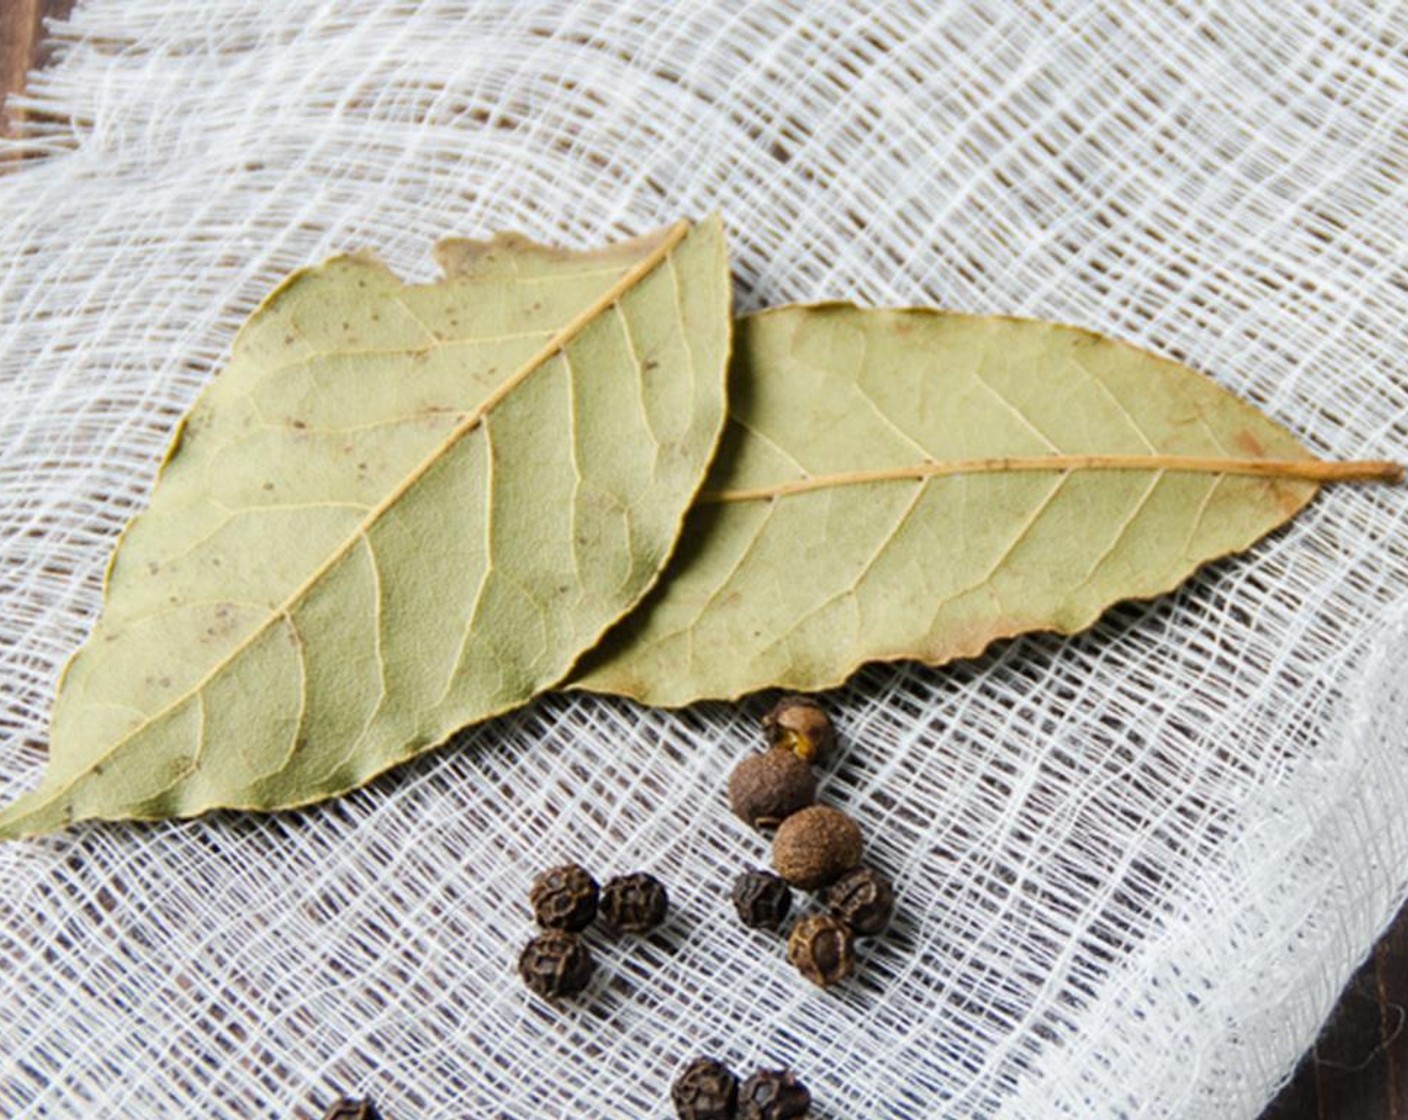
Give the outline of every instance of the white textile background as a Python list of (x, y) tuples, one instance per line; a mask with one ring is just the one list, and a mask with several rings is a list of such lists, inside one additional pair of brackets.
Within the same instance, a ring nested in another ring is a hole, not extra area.
[[(858, 817), (903, 900), (894, 934), (867, 948), (858, 980), (824, 995), (792, 974), (775, 939), (739, 928), (725, 900), (730, 878), (765, 852), (725, 811), (725, 775), (754, 742), (759, 703), (656, 713), (612, 699), (548, 697), (336, 803), (267, 819), (225, 814), (171, 826), (95, 827), (0, 848), (0, 1114), (9, 1117), (310, 1117), (336, 1093), (370, 1092), (389, 1119), (662, 1116), (676, 1066), (698, 1052), (800, 1070), (823, 1117), (1255, 1117), (1312, 1038), (1354, 965), (1408, 892), (1408, 489), (1342, 487), (1325, 492), (1294, 525), (1158, 603), (1123, 605), (1074, 641), (1032, 636), (950, 669), (873, 668), (830, 697), (847, 741), (824, 792)], [(94, 617), (107, 553), (147, 487), (178, 416), (219, 366), (239, 322), (283, 273), (346, 248), (373, 248), (405, 275), (426, 279), (433, 239), (511, 229), (580, 247), (718, 209), (727, 219), (743, 308), (822, 296), (1012, 312), (1081, 323), (1185, 359), (1262, 406), (1326, 456), (1408, 458), (1408, 9), (1390, 4), (834, 0), (425, 0), (90, 0), (53, 33), (61, 59), (30, 83), (35, 120), (0, 179), (0, 796), (38, 781), (53, 683)], [(528, 998), (512, 973), (534, 871), (572, 857), (603, 875), (644, 867), (666, 879), (677, 906), (665, 934), (601, 948), (601, 972), (587, 998), (559, 1013)]]

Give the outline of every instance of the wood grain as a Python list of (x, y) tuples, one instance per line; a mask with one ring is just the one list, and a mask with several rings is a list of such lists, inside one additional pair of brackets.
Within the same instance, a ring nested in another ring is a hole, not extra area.
[(65, 19), (72, 10), (75, 0), (0, 0), (0, 135), (14, 135), (23, 119), (22, 111), (9, 106), (9, 94), (23, 90), (27, 73), (34, 67), (43, 65), (49, 60), (43, 37), (44, 18)]
[(1311, 1052), (1303, 1060), (1295, 1076), (1264, 1114), (1261, 1120), (1408, 1120), (1408, 907), (1404, 908), (1347, 986), (1333, 1014)]
[[(1292, 1080), (1260, 1120), (1408, 1120), (1408, 910), (1406, 906), (1345, 990), (1332, 1017), (1312, 1051), (1306, 1056)], [(0, 0), (0, 132), (11, 136), (23, 118), (5, 106), (9, 94), (23, 89), (27, 71), (48, 61), (42, 42), (43, 18), (67, 18), (75, 0)]]

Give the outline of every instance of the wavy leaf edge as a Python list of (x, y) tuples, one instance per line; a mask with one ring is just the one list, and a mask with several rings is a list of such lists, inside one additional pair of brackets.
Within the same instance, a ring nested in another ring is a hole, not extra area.
[[(644, 686), (617, 682), (600, 688), (592, 685), (594, 649), (583, 656), (588, 671), (582, 678), (569, 678), (566, 688), (572, 691), (624, 697), (640, 704), (674, 710), (705, 701), (735, 702), (768, 688), (817, 693), (841, 687), (866, 666), (912, 663), (934, 668), (984, 655), (997, 643), (1026, 635), (1043, 634), (1071, 637), (1089, 630), (1108, 611), (1119, 604), (1148, 603), (1170, 594), (1205, 569), (1243, 551), (1290, 523), (1317, 495), (1323, 483), (1352, 482), (1403, 483), (1405, 465), (1391, 460), (1324, 460), (1307, 451), (1304, 458), (1210, 458), (1190, 456), (1057, 455), (916, 461), (912, 466), (814, 476), (795, 483), (766, 487), (709, 489), (708, 483), (696, 499), (696, 506), (769, 501), (823, 489), (880, 482), (910, 482), (958, 475), (1005, 472), (1069, 473), (1095, 470), (1240, 475), (1309, 483), (1313, 488), (1286, 510), (1281, 520), (1245, 544), (1202, 559), (1175, 585), (1148, 594), (1123, 596), (1065, 625), (1015, 626), (982, 635), (958, 651), (930, 658), (912, 652), (866, 656), (834, 672), (801, 682), (779, 682), (675, 699), (662, 699)], [(735, 343), (750, 324), (798, 312), (877, 312), (902, 316), (1008, 323), (1063, 331), (1127, 351), (1138, 358), (1175, 366), (1215, 385), (1234, 404), (1299, 444), (1299, 439), (1290, 429), (1198, 368), (1150, 348), (1077, 324), (1014, 314), (971, 312), (924, 305), (865, 305), (852, 300), (796, 301), (739, 315), (734, 334)], [(637, 611), (649, 611), (653, 597), (670, 581), (668, 571), (654, 594), (643, 600)], [(628, 626), (633, 615), (628, 615), (621, 625)]]

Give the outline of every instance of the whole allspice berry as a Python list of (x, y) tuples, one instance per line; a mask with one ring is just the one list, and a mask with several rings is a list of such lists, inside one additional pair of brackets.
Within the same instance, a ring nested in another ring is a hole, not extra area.
[(757, 1071), (744, 1081), (738, 1092), (739, 1120), (797, 1120), (806, 1116), (811, 1106), (810, 1093), (790, 1070)]
[(763, 718), (762, 725), (770, 746), (789, 750), (807, 763), (821, 763), (835, 745), (835, 731), (830, 717), (820, 705), (806, 696), (788, 696), (779, 701)]
[(662, 882), (647, 873), (639, 872), (612, 878), (602, 887), (599, 910), (607, 925), (616, 932), (643, 933), (658, 926), (665, 918), (668, 907), (668, 896)]
[(820, 914), (805, 917), (796, 922), (788, 938), (787, 954), (789, 960), (803, 976), (818, 986), (826, 987), (843, 981), (851, 975), (854, 969), (854, 940), (850, 927), (832, 915)]
[(805, 890), (816, 890), (828, 885), (861, 863), (863, 844), (859, 826), (845, 812), (826, 806), (812, 806), (789, 816), (778, 828), (773, 845), (773, 864), (776, 871), (791, 884)]
[(700, 1057), (691, 1062), (674, 1082), (670, 1093), (679, 1120), (732, 1120), (737, 1109), (738, 1083), (736, 1076), (720, 1061), (707, 1057)]
[(755, 829), (768, 829), (776, 827), (786, 818), (814, 803), (817, 789), (817, 780), (812, 768), (795, 754), (787, 750), (773, 750), (744, 759), (734, 768), (727, 784), (732, 811), (741, 819)]
[(545, 998), (555, 998), (574, 995), (582, 991), (591, 979), (595, 966), (590, 950), (577, 934), (559, 930), (550, 930), (529, 941), (520, 954), (518, 968), (521, 978), (532, 991)]
[(860, 867), (847, 873), (829, 887), (826, 894), (826, 904), (833, 915), (848, 925), (857, 936), (875, 936), (886, 928), (893, 912), (895, 900), (892, 885), (887, 877), (873, 868)]
[(546, 870), (537, 876), (530, 890), (529, 899), (537, 922), (544, 928), (578, 932), (590, 925), (597, 913), (599, 892), (597, 883), (585, 869), (576, 864), (567, 864)]
[(763, 870), (749, 870), (739, 875), (735, 881), (732, 897), (739, 919), (748, 928), (779, 930), (788, 916), (792, 903), (791, 890), (786, 881), (778, 876)]

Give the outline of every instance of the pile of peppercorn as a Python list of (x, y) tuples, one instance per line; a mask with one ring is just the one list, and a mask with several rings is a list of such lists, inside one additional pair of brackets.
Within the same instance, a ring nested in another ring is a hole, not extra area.
[(878, 934), (887, 926), (895, 903), (891, 883), (880, 871), (862, 865), (863, 843), (860, 828), (852, 818), (838, 809), (816, 804), (817, 780), (812, 767), (835, 748), (835, 730), (827, 713), (808, 697), (788, 697), (779, 702), (762, 721), (770, 749), (742, 761), (729, 777), (728, 790), (733, 812), (760, 833), (773, 830), (773, 872), (749, 870), (736, 879), (732, 898), (741, 922), (751, 928), (780, 930), (792, 910), (791, 886), (810, 891), (823, 891), (826, 912), (807, 915), (793, 923), (787, 939), (787, 957), (805, 978), (822, 987), (843, 981), (854, 971), (854, 939)]
[(525, 984), (540, 997), (555, 998), (576, 995), (588, 985), (595, 970), (594, 957), (581, 934), (599, 914), (612, 933), (644, 933), (663, 922), (669, 905), (665, 888), (654, 876), (641, 872), (615, 877), (601, 887), (581, 865), (568, 864), (544, 870), (533, 882), (528, 898), (537, 922), (546, 931), (529, 941), (520, 954), (517, 968)]
[(702, 1057), (690, 1063), (674, 1082), (671, 1095), (678, 1117), (683, 1120), (798, 1120), (807, 1116), (811, 1105), (810, 1093), (790, 1070), (759, 1070), (740, 1083), (730, 1069), (716, 1058)]

